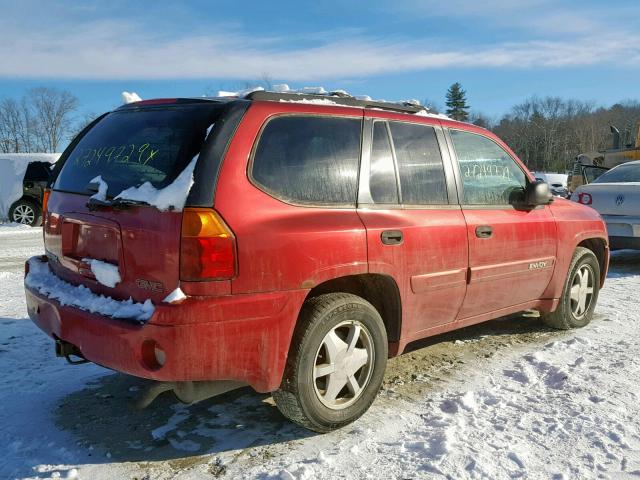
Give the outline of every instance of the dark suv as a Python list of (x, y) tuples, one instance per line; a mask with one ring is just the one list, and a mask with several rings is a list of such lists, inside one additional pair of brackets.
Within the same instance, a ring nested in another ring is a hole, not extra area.
[(485, 129), (430, 114), (419, 106), (363, 101), (350, 97), (256, 92), (245, 98), (163, 99), (132, 103), (100, 117), (75, 139), (57, 164), (45, 215), (44, 236), (46, 255), (28, 260), (25, 281), (29, 315), (37, 325), (55, 340), (59, 356), (76, 356), (125, 373), (166, 382), (185, 401), (241, 385), (272, 393), (276, 404), (286, 417), (312, 430), (326, 431), (352, 422), (367, 410), (380, 388), (388, 357), (400, 354), (412, 341), (527, 309), (539, 309), (546, 324), (564, 329), (588, 324), (609, 264), (606, 226), (596, 211), (563, 199), (552, 200), (547, 184), (538, 182), (501, 140)]
[(13, 222), (34, 226), (39, 226), (42, 222), (42, 204), (44, 192), (48, 183), (51, 171), (51, 164), (47, 162), (34, 161), (29, 163), (23, 181), (23, 196), (12, 204), (9, 211), (9, 219)]

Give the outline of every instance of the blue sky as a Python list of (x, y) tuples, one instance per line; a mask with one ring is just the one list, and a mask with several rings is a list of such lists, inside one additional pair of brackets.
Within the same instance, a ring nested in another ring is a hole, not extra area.
[(0, 1), (0, 97), (18, 96), (30, 87), (44, 85), (67, 89), (79, 97), (83, 112), (102, 112), (119, 105), (122, 90), (137, 92), (143, 98), (203, 95), (222, 89), (238, 89), (267, 77), (273, 83), (288, 83), (292, 88), (318, 85), (389, 100), (428, 99), (443, 107), (446, 88), (455, 81), (462, 82), (472, 109), (496, 117), (531, 95), (555, 95), (609, 105), (623, 99), (640, 99), (640, 3), (636, 0), (599, 1), (525, 0), (448, 0), (342, 1), (289, 2), (137, 1)]

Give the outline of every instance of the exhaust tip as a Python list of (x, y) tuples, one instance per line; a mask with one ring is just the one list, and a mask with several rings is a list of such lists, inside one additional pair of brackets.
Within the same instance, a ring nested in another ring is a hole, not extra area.
[(141, 358), (143, 366), (149, 370), (156, 371), (160, 369), (165, 365), (167, 358), (166, 353), (159, 343), (152, 339), (148, 339), (143, 342), (141, 348)]

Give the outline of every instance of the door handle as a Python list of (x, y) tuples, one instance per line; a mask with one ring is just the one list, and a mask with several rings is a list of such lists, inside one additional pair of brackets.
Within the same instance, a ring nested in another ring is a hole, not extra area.
[(481, 238), (489, 238), (492, 236), (493, 230), (491, 226), (481, 225), (483, 226), (477, 226), (475, 230), (476, 237)]
[(383, 244), (388, 245), (398, 245), (402, 243), (403, 239), (403, 233), (398, 230), (388, 230), (381, 233), (381, 240)]

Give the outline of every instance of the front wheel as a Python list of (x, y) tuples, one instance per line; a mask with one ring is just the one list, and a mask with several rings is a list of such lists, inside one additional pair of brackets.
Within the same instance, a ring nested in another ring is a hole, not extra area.
[(303, 427), (321, 433), (341, 427), (354, 421), (367, 411), (377, 395), (383, 379), (388, 353), (386, 330), (378, 311), (367, 301), (353, 294), (335, 293), (322, 295), (308, 300), (303, 307), (292, 341), (288, 359), (280, 389), (273, 393), (274, 401), (283, 415)]
[(544, 323), (551, 327), (564, 330), (586, 326), (591, 321), (598, 297), (600, 285), (600, 266), (594, 253), (586, 248), (578, 247), (574, 253), (558, 308), (554, 312), (541, 315)]

